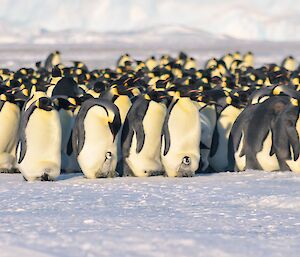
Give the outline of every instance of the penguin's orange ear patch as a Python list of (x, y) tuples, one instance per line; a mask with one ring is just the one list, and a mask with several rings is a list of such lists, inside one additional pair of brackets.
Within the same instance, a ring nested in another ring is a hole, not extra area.
[(291, 98), (290, 101), (293, 106), (298, 106), (299, 104), (297, 99), (293, 98)]
[(0, 100), (3, 101), (7, 101), (7, 96), (5, 94), (1, 94), (0, 96)]
[(232, 102), (232, 99), (229, 95), (227, 98), (226, 96), (226, 102), (229, 106)]

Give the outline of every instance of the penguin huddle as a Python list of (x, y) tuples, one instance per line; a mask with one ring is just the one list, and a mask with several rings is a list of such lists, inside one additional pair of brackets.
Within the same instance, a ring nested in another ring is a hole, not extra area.
[(190, 177), (202, 172), (243, 171), (247, 169), (256, 169), (269, 171), (286, 170), (300, 172), (300, 122), (299, 118), (300, 84), (300, 69), (295, 59), (290, 55), (279, 65), (272, 63), (258, 68), (254, 67), (254, 55), (250, 52), (243, 55), (238, 52), (226, 54), (220, 58), (210, 58), (200, 70), (195, 59), (182, 52), (176, 57), (165, 55), (158, 58), (152, 56), (145, 60), (135, 60), (128, 53), (119, 57), (115, 68), (89, 70), (86, 64), (74, 60), (70, 66), (62, 65), (60, 52), (56, 51), (50, 54), (45, 61), (36, 62), (35, 68), (21, 68), (15, 71), (0, 68), (0, 134), (0, 172), (5, 173), (21, 172), (25, 180), (30, 181), (38, 180), (45, 181), (54, 180), (63, 172), (83, 172), (86, 178), (105, 178), (119, 176), (129, 176), (144, 177), (162, 175), (173, 177)]

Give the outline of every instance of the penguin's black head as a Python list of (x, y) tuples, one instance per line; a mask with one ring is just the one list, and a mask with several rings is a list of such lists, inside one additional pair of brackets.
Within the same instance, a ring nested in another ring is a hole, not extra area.
[(43, 62), (39, 61), (35, 63), (36, 68), (38, 68), (38, 69), (42, 67), (42, 63)]
[(148, 94), (151, 100), (152, 100), (158, 103), (161, 102), (165, 102), (167, 105), (168, 99), (169, 98), (170, 98), (165, 91), (159, 90), (160, 91), (153, 90), (148, 93)]
[(13, 103), (15, 99), (13, 94), (11, 93), (6, 92), (6, 93), (1, 94), (0, 96), (0, 100), (4, 102), (9, 102)]
[(50, 99), (46, 97), (42, 97), (37, 100), (36, 101), (36, 107), (40, 109), (42, 109), (46, 111), (50, 111), (54, 109), (54, 106), (51, 100), (52, 99)]
[(95, 84), (94, 82), (93, 89), (96, 93), (100, 93), (104, 92), (107, 88), (106, 82), (105, 84), (104, 81), (97, 81)]
[(62, 70), (57, 66), (53, 67), (53, 68), (51, 73), (52, 77), (62, 77)]
[(17, 88), (21, 86), (21, 82), (19, 80), (13, 79), (12, 80), (8, 80), (6, 83), (6, 85), (12, 88)]
[(186, 60), (188, 56), (187, 55), (187, 54), (181, 51), (179, 54), (178, 58), (181, 60)]
[[(133, 88), (135, 87), (130, 87), (126, 86), (123, 84), (118, 84), (118, 85), (113, 88), (112, 87), (112, 92), (116, 95), (127, 95), (131, 93), (131, 90), (135, 89)], [(125, 84), (127, 85), (126, 82)]]

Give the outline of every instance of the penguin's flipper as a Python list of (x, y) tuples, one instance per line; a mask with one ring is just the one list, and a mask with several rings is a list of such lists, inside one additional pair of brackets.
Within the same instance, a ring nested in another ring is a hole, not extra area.
[(214, 129), (212, 142), (211, 146), (210, 157), (214, 156), (216, 153), (218, 148), (219, 142), (219, 137), (218, 128), (217, 123)]
[(275, 150), (275, 143), (274, 145), (275, 139), (275, 134), (273, 129), (272, 128), (273, 127), (275, 126), (272, 124), (274, 122), (271, 122), (271, 135), (272, 135), (271, 138), (272, 143), (271, 148), (269, 154), (271, 156), (273, 156), (274, 155), (276, 151)]
[(72, 133), (72, 142), (73, 150), (77, 156), (79, 155), (83, 147), (85, 141), (85, 137), (84, 120), (86, 116), (87, 112), (86, 108), (82, 107), (84, 108), (80, 108), (80, 109), (75, 120), (75, 122)]
[(28, 109), (22, 113), (21, 124), (20, 123), (19, 134), (19, 144), (18, 149), (19, 147), (19, 152), (18, 157), (19, 155), (18, 164), (20, 164), (21, 163), (25, 156), (27, 149), (27, 143), (25, 131), (26, 128), (30, 117), (33, 112), (36, 108), (35, 102), (33, 103), (32, 103)]
[(288, 136), (288, 140), (292, 147), (294, 155), (294, 161), (295, 161), (299, 158), (300, 146), (299, 141), (299, 137), (297, 131), (294, 126), (290, 126), (286, 128), (287, 136)]
[(162, 135), (164, 139), (164, 150), (163, 155), (166, 156), (170, 148), (170, 143), (171, 143), (170, 139), (170, 135), (168, 125), (169, 120), (170, 116), (170, 114), (172, 110), (179, 100), (178, 98), (173, 104), (172, 102), (168, 109), (163, 126), (162, 133)]
[(77, 119), (76, 119), (72, 132), (72, 146), (74, 153), (75, 151), (76, 156), (78, 156), (78, 136), (77, 125), (78, 127), (77, 123)]
[(145, 138), (145, 134), (143, 124), (143, 120), (146, 114), (150, 102), (143, 97), (139, 97), (132, 106), (129, 112), (128, 113), (128, 117), (132, 126), (133, 129), (136, 134), (137, 144), (136, 149), (136, 153), (139, 153), (142, 149), (144, 145)]
[(228, 143), (228, 150), (227, 154), (228, 162), (228, 170), (233, 171), (234, 171), (235, 161), (234, 152), (235, 154), (234, 149), (232, 134), (230, 132)]
[(165, 156), (168, 152), (170, 148), (170, 135), (168, 127), (168, 119), (166, 119), (163, 125), (162, 135), (164, 140), (164, 151), (163, 155)]
[(5, 103), (5, 101), (0, 100), (0, 111), (1, 111)]
[(116, 136), (118, 133), (120, 129), (121, 125), (121, 120), (119, 119), (113, 119), (115, 120), (111, 123), (109, 123), (109, 127), (111, 132), (113, 136), (113, 141), (115, 141), (116, 137)]
[(128, 115), (125, 119), (122, 131), (121, 138), (122, 154), (124, 159), (124, 163), (125, 163), (125, 159), (129, 156), (130, 147), (131, 147), (132, 138), (134, 134), (134, 133), (133, 129), (129, 126)]
[(70, 155), (71, 155), (73, 151), (72, 142), (72, 136), (73, 132), (72, 130), (68, 141), (67, 148), (67, 154)]
[(138, 121), (136, 122), (134, 122), (134, 132), (135, 130), (137, 140), (136, 153), (140, 153), (140, 152), (142, 149), (144, 145), (145, 139), (145, 134), (142, 122)]

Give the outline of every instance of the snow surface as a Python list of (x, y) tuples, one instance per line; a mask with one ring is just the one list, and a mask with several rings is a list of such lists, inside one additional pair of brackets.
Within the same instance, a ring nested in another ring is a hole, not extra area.
[(49, 43), (56, 40), (56, 32), (64, 30), (66, 35), (64, 39), (68, 41), (70, 32), (72, 39), (84, 38), (89, 41), (102, 41), (102, 35), (108, 32), (127, 33), (144, 30), (155, 27), (155, 32), (167, 26), (188, 26), (195, 29), (209, 32), (215, 35), (226, 35), (234, 38), (256, 40), (296, 41), (300, 39), (300, 20), (299, 16), (300, 6), (298, 0), (246, 0), (242, 1), (236, 0), (184, 0), (88, 0), (30, 0), (30, 4), (23, 0), (0, 0), (0, 25), (1, 33), (0, 42), (5, 43), (29, 42), (33, 41), (40, 42), (39, 36)]
[(84, 179), (80, 174), (62, 175), (57, 182), (43, 182), (27, 183), (23, 181), (21, 175), (0, 174), (0, 252), (2, 257), (13, 256), (153, 256), (252, 256), (261, 257), (272, 256), (299, 256), (300, 244), (300, 175), (288, 172), (284, 173), (270, 173), (259, 171), (249, 171), (242, 173), (224, 173), (203, 175), (192, 178), (167, 178), (161, 177), (139, 178), (121, 178), (90, 180)]

